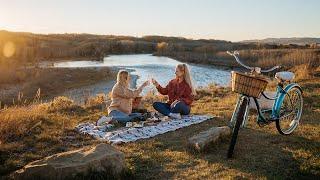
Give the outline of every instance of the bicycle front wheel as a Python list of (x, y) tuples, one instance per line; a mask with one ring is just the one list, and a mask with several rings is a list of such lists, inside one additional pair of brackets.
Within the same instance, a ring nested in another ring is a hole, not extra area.
[(298, 127), (302, 112), (303, 104), (302, 92), (299, 87), (294, 87), (289, 90), (285, 96), (280, 108), (279, 117), (276, 121), (276, 127), (279, 133), (283, 135), (288, 135), (290, 134)]
[(245, 112), (247, 107), (248, 99), (248, 97), (244, 96), (240, 99), (239, 105), (239, 109), (236, 115), (236, 122), (233, 128), (233, 131), (230, 144), (229, 147), (227, 157), (230, 158), (233, 156), (234, 149), (237, 139), (239, 129), (243, 122), (245, 116)]

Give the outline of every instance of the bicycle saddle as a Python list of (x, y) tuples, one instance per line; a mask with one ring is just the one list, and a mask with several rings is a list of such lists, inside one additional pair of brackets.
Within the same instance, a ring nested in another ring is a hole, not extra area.
[(281, 71), (283, 72), (278, 72), (275, 74), (275, 78), (282, 81), (291, 81), (293, 80), (295, 75), (294, 74), (294, 73), (286, 71)]

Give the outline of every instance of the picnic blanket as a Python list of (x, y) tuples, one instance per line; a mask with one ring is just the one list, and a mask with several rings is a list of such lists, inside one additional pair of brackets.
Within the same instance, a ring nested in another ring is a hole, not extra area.
[(182, 116), (182, 119), (177, 120), (173, 119), (173, 120), (159, 122), (158, 124), (151, 126), (146, 126), (139, 128), (134, 128), (132, 127), (128, 128), (124, 127), (116, 130), (112, 130), (111, 125), (107, 125), (103, 127), (98, 127), (92, 123), (82, 123), (77, 126), (76, 130), (83, 134), (88, 134), (102, 141), (106, 141), (112, 144), (118, 144), (136, 141), (136, 140), (150, 138), (160, 134), (163, 134), (170, 131), (174, 131), (181, 128), (192, 125), (193, 124), (197, 124), (212, 118), (214, 117), (207, 115), (189, 115), (187, 116)]

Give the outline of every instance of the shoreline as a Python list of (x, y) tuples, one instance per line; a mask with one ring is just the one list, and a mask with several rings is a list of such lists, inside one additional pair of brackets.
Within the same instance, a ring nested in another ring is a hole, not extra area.
[(18, 78), (23, 78), (19, 82), (10, 84), (3, 84), (0, 89), (0, 101), (2, 106), (6, 105), (9, 106), (19, 104), (23, 104), (33, 102), (38, 91), (40, 88), (40, 100), (44, 102), (49, 101), (58, 96), (66, 92), (77, 89), (94, 85), (100, 83), (110, 82), (115, 79), (117, 70), (115, 68), (105, 67), (91, 67), (87, 68), (28, 68), (21, 71), (22, 75)]

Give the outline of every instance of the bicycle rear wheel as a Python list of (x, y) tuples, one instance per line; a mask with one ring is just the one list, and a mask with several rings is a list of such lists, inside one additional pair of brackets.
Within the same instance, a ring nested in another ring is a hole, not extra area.
[(290, 134), (298, 127), (302, 112), (303, 104), (302, 92), (299, 87), (294, 87), (289, 90), (285, 96), (280, 108), (279, 117), (276, 121), (276, 127), (279, 133), (283, 135), (288, 135)]
[(233, 131), (230, 144), (229, 147), (227, 157), (230, 158), (234, 155), (233, 154), (235, 146), (237, 139), (238, 134), (240, 127), (244, 121), (245, 111), (247, 107), (248, 97), (244, 96), (240, 99), (240, 102), (239, 109), (236, 115), (236, 122), (233, 128)]

